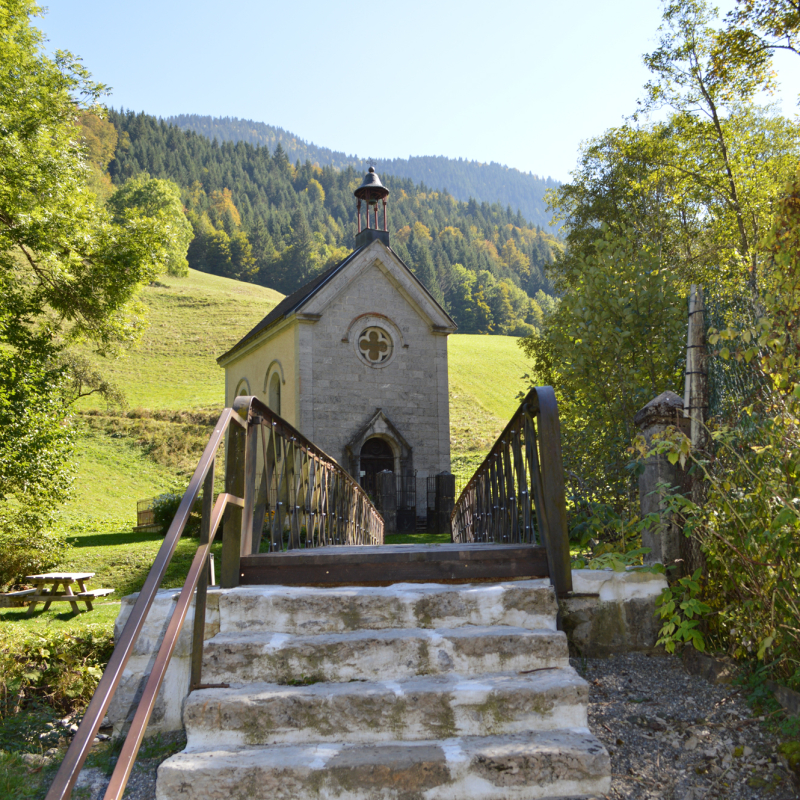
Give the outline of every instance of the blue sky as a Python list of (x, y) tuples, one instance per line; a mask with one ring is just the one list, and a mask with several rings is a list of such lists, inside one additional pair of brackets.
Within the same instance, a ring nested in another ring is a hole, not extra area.
[[(95, 79), (114, 87), (108, 104), (162, 116), (190, 113), (240, 117), (277, 125), (317, 144), (365, 157), (387, 158), (414, 155), (442, 155), (503, 163), (564, 181), (575, 164), (580, 142), (620, 123), (634, 109), (647, 75), (640, 56), (655, 45), (661, 5), (657, 0), (578, 0), (559, 4), (537, 0), (358, 2), (291, 0), (278, 3), (243, 0), (228, 5), (202, 0), (139, 0), (138, 4), (91, 0), (54, 0), (38, 26), (48, 35), (50, 49), (67, 49), (82, 57)], [(800, 91), (800, 59), (791, 55), (780, 62), (787, 93)], [(792, 99), (783, 107), (794, 114)]]

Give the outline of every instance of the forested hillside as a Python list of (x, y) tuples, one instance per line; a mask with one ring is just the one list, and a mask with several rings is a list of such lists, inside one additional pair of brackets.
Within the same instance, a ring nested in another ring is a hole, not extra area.
[[(252, 282), (289, 294), (320, 271), (344, 258), (354, 245), (356, 203), (352, 193), (363, 177), (352, 166), (342, 170), (291, 162), (279, 144), (272, 154), (268, 147), (241, 142), (217, 142), (144, 114), (109, 112), (109, 134), (118, 140), (108, 169), (113, 183), (118, 185), (141, 173), (174, 181), (181, 188), (184, 205), (194, 233), (188, 254), (189, 266), (205, 272)], [(381, 178), (390, 190), (389, 221), (393, 248), (453, 316), (462, 332), (526, 335), (539, 325), (551, 301), (544, 269), (559, 244), (555, 238), (528, 223), (520, 213), (496, 203), (459, 202), (448, 193), (433, 191), (406, 178), (382, 174)]]
[[(559, 187), (559, 183), (551, 178), (523, 172), (494, 162), (487, 164), (468, 160), (447, 158), (443, 156), (415, 156), (404, 159), (377, 159), (372, 162), (379, 173), (409, 178), (415, 182), (422, 182), (431, 187), (448, 191), (457, 199), (464, 201), (474, 198), (479, 201), (498, 202), (520, 210), (524, 217), (545, 230), (552, 231), (544, 197), (546, 190)], [(273, 152), (279, 143), (292, 162), (308, 160), (322, 167), (331, 166), (341, 169), (352, 167), (359, 172), (365, 172), (369, 165), (365, 159), (308, 143), (284, 129), (260, 122), (227, 117), (219, 118), (189, 114), (168, 117), (165, 122), (219, 141), (243, 142), (266, 146)]]

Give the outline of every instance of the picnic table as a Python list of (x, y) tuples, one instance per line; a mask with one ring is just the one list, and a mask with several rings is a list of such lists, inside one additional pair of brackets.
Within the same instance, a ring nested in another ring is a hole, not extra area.
[[(74, 612), (79, 612), (78, 601), (84, 602), (88, 611), (93, 609), (92, 600), (112, 594), (114, 590), (105, 588), (99, 589), (87, 589), (84, 583), (94, 577), (95, 573), (66, 573), (55, 572), (35, 575), (30, 575), (25, 577), (26, 582), (34, 584), (36, 588), (18, 593), (25, 603), (29, 603), (27, 615), (33, 614), (37, 604), (41, 602), (45, 602), (44, 611), (48, 610), (52, 602), (69, 602)], [(80, 591), (75, 593), (71, 587), (76, 583)], [(59, 585), (63, 585), (63, 591), (58, 591)]]

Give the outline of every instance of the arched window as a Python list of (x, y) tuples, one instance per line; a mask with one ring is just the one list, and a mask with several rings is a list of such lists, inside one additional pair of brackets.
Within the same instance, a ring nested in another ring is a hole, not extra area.
[(281, 382), (279, 373), (276, 370), (272, 375), (269, 381), (268, 398), (268, 405), (270, 409), (280, 416), (281, 412)]
[(243, 396), (248, 396), (251, 394), (248, 380), (244, 378), (240, 380), (236, 390), (235, 397)]

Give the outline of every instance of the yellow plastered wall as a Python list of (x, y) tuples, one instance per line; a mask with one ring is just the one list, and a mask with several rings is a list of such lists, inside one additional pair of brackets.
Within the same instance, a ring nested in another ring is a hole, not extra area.
[(268, 405), (269, 398), (267, 381), (276, 370), (281, 374), (281, 408), (280, 415), (295, 427), (299, 427), (299, 385), (296, 341), (297, 323), (294, 319), (285, 324), (276, 326), (275, 332), (266, 339), (258, 340), (258, 344), (225, 367), (226, 385), (226, 406), (231, 406), (236, 396), (240, 394), (252, 394)]

